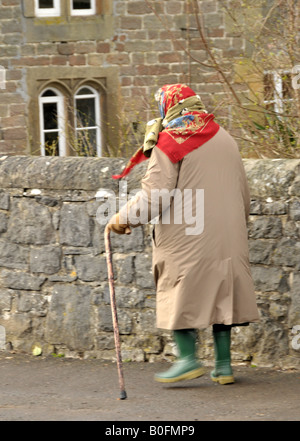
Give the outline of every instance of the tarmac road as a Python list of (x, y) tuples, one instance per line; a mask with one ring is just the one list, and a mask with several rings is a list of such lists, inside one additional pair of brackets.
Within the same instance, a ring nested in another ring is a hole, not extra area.
[(283, 371), (261, 368), (253, 368), (245, 366), (234, 366), (236, 384), (223, 386), (211, 382), (209, 372), (200, 378), (170, 385), (157, 383), (153, 379), (154, 373), (168, 368), (170, 363), (123, 363), (125, 382), (128, 399), (119, 401), (119, 388), (117, 368), (115, 363), (92, 360), (67, 359), (0, 352), (0, 421), (106, 421), (110, 422), (139, 421), (188, 421), (192, 422), (201, 421), (300, 421), (300, 371)]

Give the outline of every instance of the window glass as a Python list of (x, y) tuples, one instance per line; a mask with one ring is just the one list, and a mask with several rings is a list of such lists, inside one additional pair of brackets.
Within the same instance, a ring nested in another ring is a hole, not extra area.
[(54, 8), (54, 0), (39, 0), (38, 3), (38, 8), (42, 8), (40, 9), (47, 8)]
[(56, 94), (53, 90), (49, 89), (47, 90), (41, 95), (42, 97), (51, 96), (56, 96)]
[(86, 87), (82, 87), (77, 93), (77, 96), (85, 95), (89, 95), (93, 94), (93, 93), (90, 88)]
[(70, 0), (71, 2), (71, 15), (91, 15), (96, 13), (96, 5), (95, 0)]
[(77, 130), (76, 133), (76, 137), (78, 152), (81, 156), (97, 156), (97, 130), (95, 129), (84, 129), (82, 130)]
[(274, 96), (275, 88), (273, 75), (269, 73), (266, 73), (264, 76), (264, 97), (266, 101), (269, 101), (274, 99)]
[(99, 95), (93, 88), (87, 87), (83, 87), (78, 90), (75, 96), (75, 119), (76, 141), (78, 153), (84, 156), (100, 156), (101, 154), (100, 118)]
[(283, 99), (292, 99), (292, 78), (291, 73), (287, 72), (289, 73), (284, 73), (282, 76), (282, 93)]
[(59, 148), (60, 144), (59, 137), (59, 132), (46, 132), (44, 138), (44, 142), (45, 156), (59, 156)]
[(72, 0), (73, 5), (73, 9), (91, 9), (91, 0)]
[(57, 104), (58, 103), (55, 102), (51, 103), (43, 103), (43, 109), (44, 125), (44, 129), (47, 130), (57, 129), (58, 127), (57, 105)]
[(83, 99), (77, 99), (76, 102), (76, 108), (77, 126), (82, 127), (91, 127), (96, 125), (95, 104), (95, 98), (87, 98)]
[(62, 95), (56, 89), (47, 89), (41, 94), (39, 99), (40, 119), (40, 133), (41, 155), (47, 155), (56, 156), (65, 154), (65, 128), (64, 126), (65, 122), (64, 115), (64, 100)]

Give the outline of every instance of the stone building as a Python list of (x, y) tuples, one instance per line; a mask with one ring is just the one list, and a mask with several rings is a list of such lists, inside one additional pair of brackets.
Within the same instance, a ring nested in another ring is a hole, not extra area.
[[(128, 155), (127, 147), (139, 142), (142, 129), (140, 122), (151, 117), (153, 92), (160, 86), (167, 83), (186, 82), (199, 92), (211, 111), (225, 96), (221, 77), (211, 65), (211, 60), (197, 29), (192, 0), (184, 0), (0, 0), (0, 155), (89, 155), (102, 156), (119, 154)], [(229, 61), (227, 68), (240, 64), (240, 60), (250, 56), (251, 49), (246, 37), (236, 30), (233, 17), (226, 15), (226, 6), (234, 7), (239, 1), (200, 0), (198, 4), (201, 10), (202, 27), (211, 47), (220, 59)], [(255, 10), (262, 14), (263, 5), (273, 3), (269, 1), (259, 1)], [(218, 114), (226, 119), (230, 106), (226, 105)], [(262, 87), (263, 77), (252, 80), (252, 85)], [(283, 85), (279, 76), (276, 84), (271, 73), (272, 84)], [(275, 92), (271, 87), (272, 102)]]

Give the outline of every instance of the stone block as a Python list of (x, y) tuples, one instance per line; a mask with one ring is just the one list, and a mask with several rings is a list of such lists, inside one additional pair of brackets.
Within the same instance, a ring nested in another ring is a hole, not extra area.
[(115, 291), (117, 307), (120, 308), (140, 308), (144, 306), (145, 301), (145, 297), (144, 293), (139, 290), (135, 288), (132, 288), (116, 286)]
[(281, 219), (277, 217), (273, 216), (261, 216), (254, 219), (254, 221), (249, 223), (249, 237), (254, 238), (276, 238), (281, 236), (282, 232), (282, 226)]
[(18, 291), (17, 294), (17, 311), (24, 313), (30, 313), (30, 317), (45, 317), (47, 312), (47, 302), (44, 296), (39, 292), (26, 292)]
[(7, 226), (8, 218), (6, 214), (2, 212), (0, 212), (0, 233), (4, 233), (7, 229)]
[(27, 269), (29, 265), (29, 252), (27, 248), (23, 246), (5, 241), (0, 241), (0, 267), (12, 268), (19, 269)]
[(284, 226), (283, 232), (284, 236), (286, 236), (290, 238), (296, 238), (300, 237), (300, 222), (288, 221), (287, 221)]
[[(123, 307), (127, 302), (122, 300), (119, 296), (126, 292), (124, 289), (120, 291), (116, 286), (116, 292), (117, 310), (119, 330), (120, 334), (130, 334), (132, 331), (132, 314), (127, 310), (121, 309), (119, 305), (121, 304)], [(112, 311), (111, 306), (105, 304), (100, 301), (97, 310), (98, 327), (99, 331), (113, 332)], [(110, 302), (108, 288), (105, 295), (107, 302)]]
[(75, 267), (77, 274), (79, 279), (88, 282), (99, 281), (103, 281), (107, 280), (108, 274), (107, 276), (107, 271), (106, 258), (103, 256), (98, 256), (96, 257), (88, 255), (80, 255), (74, 257)]
[(10, 198), (9, 194), (2, 191), (0, 191), (0, 209), (5, 210), (9, 210), (10, 204)]
[(291, 292), (291, 303), (289, 311), (288, 321), (288, 325), (289, 327), (293, 327), (295, 325), (300, 325), (300, 272), (295, 272), (293, 275), (292, 287)]
[(295, 179), (289, 190), (290, 195), (295, 196), (299, 196), (300, 198), (300, 174), (298, 174)]
[[(97, 191), (98, 188), (107, 188), (116, 191), (119, 184), (111, 179), (111, 175), (119, 173), (125, 160), (120, 158), (102, 158), (54, 157), (36, 157), (25, 156), (9, 157), (0, 162), (0, 188), (39, 188), (64, 191), (77, 189), (80, 190)], [(8, 95), (7, 101), (12, 100), (11, 95)]]
[(92, 348), (91, 326), (91, 306), (90, 304), (91, 290), (90, 286), (76, 285), (72, 285), (56, 284), (51, 297), (49, 310), (46, 321), (45, 337), (47, 342), (54, 345), (61, 344), (65, 344), (69, 349), (78, 351), (87, 350)]
[(125, 235), (111, 234), (111, 240), (112, 252), (126, 253), (133, 252), (140, 252), (144, 250), (144, 242), (143, 227), (132, 228), (132, 233), (129, 235)]
[(105, 350), (115, 349), (115, 347), (114, 336), (111, 334), (108, 335), (106, 334), (102, 335), (98, 335), (96, 338), (96, 349)]
[(250, 192), (252, 198), (266, 198), (270, 197), (281, 198), (283, 194), (288, 194), (289, 188), (293, 184), (300, 163), (300, 159), (293, 159), (288, 161), (283, 159), (263, 160), (256, 160), (248, 159), (244, 164), (249, 184)]
[(124, 334), (131, 334), (133, 330), (132, 319), (132, 315), (128, 312), (123, 310), (119, 310), (118, 313), (118, 317), (119, 331), (121, 335)]
[(14, 348), (21, 344), (22, 340), (24, 340), (24, 337), (32, 332), (32, 319), (25, 313), (13, 313), (9, 318), (9, 319), (5, 321), (6, 337), (6, 342), (12, 342)]
[(75, 44), (70, 42), (65, 42), (58, 44), (57, 49), (58, 53), (62, 55), (70, 55), (74, 54), (75, 50)]
[(271, 255), (272, 252), (275, 247), (275, 243), (267, 240), (260, 239), (252, 240), (250, 238), (249, 243), (249, 259), (251, 263), (258, 264), (268, 264), (270, 263)]
[(39, 196), (35, 196), (35, 200), (41, 204), (46, 205), (52, 207), (56, 206), (60, 203), (59, 202), (58, 198), (49, 196), (47, 195), (43, 195)]
[(0, 279), (4, 287), (18, 290), (22, 290), (39, 291), (41, 287), (45, 280), (45, 277), (37, 277), (27, 273), (22, 272), (18, 272), (7, 270), (2, 270), (0, 273)]
[(135, 263), (136, 283), (138, 287), (143, 288), (154, 288), (155, 286), (152, 271), (152, 255), (146, 254), (138, 254), (135, 258)]
[(296, 221), (300, 221), (300, 199), (295, 199), (291, 201), (289, 208), (289, 215), (290, 219)]
[(100, 254), (105, 252), (104, 233), (105, 227), (104, 225), (100, 225), (96, 222), (93, 230), (92, 237), (93, 254), (96, 255)]
[(91, 243), (91, 239), (90, 222), (89, 217), (80, 204), (70, 203), (64, 203), (61, 209), (60, 218), (60, 242), (62, 245), (79, 246), (89, 246)]
[(8, 239), (12, 242), (24, 244), (37, 244), (35, 245), (49, 244), (55, 242), (55, 233), (53, 228), (51, 214), (48, 208), (38, 203), (31, 199), (23, 199), (19, 200), (15, 199), (13, 202), (6, 235)]
[(284, 237), (278, 242), (277, 246), (273, 252), (272, 257), (272, 264), (280, 266), (295, 267), (298, 271), (300, 268), (300, 242), (292, 238), (286, 238)]
[(113, 332), (112, 312), (110, 306), (104, 305), (100, 305), (97, 312), (98, 323), (98, 327), (99, 331), (112, 332)]
[(285, 201), (283, 201), (277, 200), (279, 201), (266, 202), (264, 205), (263, 210), (263, 214), (270, 215), (282, 215), (287, 213), (287, 205)]
[(253, 280), (255, 287), (256, 291), (268, 292), (273, 291), (280, 291), (283, 283), (283, 275), (281, 270), (276, 268), (270, 267), (265, 267), (255, 266), (251, 268)]
[(256, 362), (255, 358), (259, 359), (262, 364), (267, 364), (272, 358), (278, 364), (279, 360), (283, 359), (283, 357), (287, 355), (289, 350), (289, 339), (288, 335), (285, 331), (283, 326), (277, 322), (277, 320), (263, 319), (263, 325), (262, 329), (263, 331), (260, 340), (256, 341), (255, 350), (255, 355), (254, 362)]
[(4, 311), (10, 311), (11, 309), (12, 301), (13, 291), (12, 291), (8, 289), (0, 289), (0, 313), (2, 313)]
[(129, 15), (134, 14), (132, 15), (137, 15), (137, 14), (141, 15), (148, 14), (152, 12), (150, 8), (147, 5), (145, 1), (129, 1), (131, 2), (127, 2), (127, 11)]
[(287, 306), (273, 301), (270, 305), (269, 310), (270, 316), (274, 318), (277, 321), (281, 321), (286, 318), (287, 310)]
[(141, 29), (142, 27), (142, 18), (137, 16), (123, 16), (125, 17), (121, 17), (121, 28), (124, 30), (134, 30)]
[(258, 200), (251, 200), (250, 205), (250, 215), (257, 215), (262, 214), (262, 205), (260, 201)]
[(155, 311), (151, 310), (144, 310), (137, 312), (135, 315), (135, 332), (139, 334), (144, 335), (148, 334), (152, 336), (152, 335), (156, 335), (158, 331), (156, 327), (156, 316)]
[(134, 278), (134, 274), (133, 261), (134, 257), (132, 256), (127, 256), (124, 258), (115, 258), (113, 261), (114, 266), (116, 269), (115, 273), (117, 274), (117, 278), (119, 283), (123, 284), (127, 284), (132, 282)]
[(31, 248), (30, 253), (30, 268), (31, 272), (36, 273), (54, 274), (59, 271), (61, 263), (61, 247), (49, 245), (41, 248)]
[(4, 350), (6, 347), (6, 330), (4, 326), (0, 325), (0, 350)]

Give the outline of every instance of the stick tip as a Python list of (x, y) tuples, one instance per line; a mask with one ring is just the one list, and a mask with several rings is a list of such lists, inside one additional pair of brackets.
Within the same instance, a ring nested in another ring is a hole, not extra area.
[(122, 390), (120, 393), (120, 400), (123, 400), (127, 398), (127, 395), (125, 390)]

